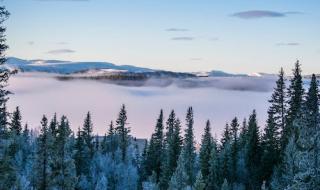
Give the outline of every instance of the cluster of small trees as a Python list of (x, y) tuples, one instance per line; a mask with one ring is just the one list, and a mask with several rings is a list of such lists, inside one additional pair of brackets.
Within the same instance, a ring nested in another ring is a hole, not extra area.
[[(5, 88), (10, 72), (2, 68), (0, 74), (0, 189), (51, 189), (55, 190), (88, 189), (109, 189), (113, 190), (136, 189), (158, 189), (183, 190), (188, 189), (207, 190), (276, 189), (320, 189), (320, 153), (319, 96), (318, 83), (315, 75), (312, 76), (308, 91), (305, 92), (299, 61), (297, 62), (287, 88), (284, 73), (281, 69), (274, 91), (269, 102), (268, 118), (263, 131), (259, 129), (256, 112), (254, 110), (247, 121), (245, 118), (241, 124), (236, 116), (231, 122), (226, 124), (220, 141), (212, 136), (210, 121), (206, 122), (200, 148), (196, 149), (194, 137), (194, 120), (192, 107), (188, 108), (185, 120), (184, 134), (181, 122), (173, 109), (165, 122), (162, 109), (156, 123), (155, 130), (150, 139), (146, 141), (142, 152), (138, 147), (136, 139), (130, 136), (130, 129), (127, 125), (127, 113), (124, 105), (122, 106), (115, 123), (111, 122), (104, 137), (92, 135), (93, 127), (90, 112), (86, 115), (83, 126), (76, 134), (71, 131), (67, 116), (62, 116), (59, 120), (55, 114), (49, 122), (47, 116), (42, 117), (40, 131), (28, 129), (28, 125), (22, 126), (22, 119), (19, 106), (13, 113), (9, 113), (6, 108), (9, 93)], [(4, 7), (0, 7), (0, 65), (6, 62), (4, 53), (7, 48), (5, 44), (5, 28), (1, 26), (9, 14)]]

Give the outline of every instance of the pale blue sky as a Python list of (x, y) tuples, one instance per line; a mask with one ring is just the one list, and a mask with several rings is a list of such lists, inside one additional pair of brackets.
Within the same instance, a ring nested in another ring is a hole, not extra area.
[(316, 0), (305, 1), (297, 0), (268, 0), (263, 1), (241, 0), (230, 0), (226, 1), (216, 0), (4, 0), (3, 3), (11, 13), (10, 19), (6, 22), (8, 43), (10, 47), (7, 55), (27, 59), (59, 59), (85, 61), (106, 61), (118, 64), (126, 64), (161, 69), (180, 71), (194, 71), (221, 70), (238, 73), (267, 72), (276, 73), (282, 65), (289, 73), (296, 59), (300, 59), (305, 73), (320, 72), (320, 1)]

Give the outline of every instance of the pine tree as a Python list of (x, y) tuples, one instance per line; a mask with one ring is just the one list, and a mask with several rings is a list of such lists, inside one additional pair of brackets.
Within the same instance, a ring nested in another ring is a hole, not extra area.
[(284, 71), (283, 68), (281, 68), (278, 76), (278, 80), (276, 82), (276, 86), (274, 89), (273, 93), (269, 102), (271, 105), (268, 112), (272, 112), (273, 116), (273, 121), (275, 126), (275, 130), (279, 130), (283, 132), (285, 131), (286, 120), (286, 97), (287, 95), (285, 90), (286, 90)]
[(262, 137), (262, 147), (263, 151), (261, 161), (262, 170), (261, 171), (261, 176), (264, 181), (265, 179), (268, 185), (270, 179), (273, 172), (274, 167), (278, 164), (279, 160), (280, 147), (279, 140), (279, 133), (276, 122), (275, 121), (274, 114), (274, 110), (269, 109), (268, 114), (268, 118), (266, 126), (264, 130), (264, 133)]
[(150, 141), (150, 143), (148, 149), (147, 155), (148, 169), (149, 169), (148, 174), (150, 175), (154, 172), (156, 176), (156, 180), (158, 183), (161, 171), (161, 162), (163, 151), (163, 112), (161, 109), (159, 117), (156, 124), (155, 131), (152, 135)]
[[(232, 165), (231, 167), (232, 162), (231, 157), (231, 138), (231, 134), (228, 122), (225, 126), (221, 140), (221, 145), (219, 148), (219, 169), (219, 173), (225, 178), (230, 180), (231, 179)], [(222, 180), (224, 179), (220, 179), (219, 181)]]
[(114, 127), (113, 122), (112, 120), (109, 126), (108, 133), (107, 139), (108, 137), (108, 152), (111, 152), (113, 158), (114, 158), (116, 150), (117, 150), (118, 146)]
[(83, 139), (85, 144), (89, 150), (89, 154), (91, 158), (92, 157), (94, 152), (93, 137), (92, 133), (93, 129), (93, 125), (91, 120), (91, 116), (90, 112), (88, 112), (84, 121), (83, 127), (82, 130), (82, 137)]
[(50, 155), (50, 148), (52, 143), (53, 143), (51, 135), (48, 130), (48, 119), (44, 115), (41, 121), (41, 132), (37, 140), (37, 149), (36, 172), (37, 176), (36, 181), (36, 185), (37, 189), (41, 190), (45, 190), (50, 188), (52, 174), (51, 173), (52, 155)]
[(303, 99), (304, 91), (302, 77), (301, 72), (301, 66), (298, 60), (295, 64), (295, 68), (293, 70), (293, 77), (290, 81), (290, 85), (288, 89), (288, 95), (289, 99), (287, 103), (289, 107), (288, 108), (286, 118), (286, 124), (282, 134), (281, 142), (282, 144), (281, 151), (285, 150), (285, 147), (288, 142), (288, 140), (293, 132), (293, 123), (301, 107)]
[(169, 190), (184, 190), (188, 185), (189, 178), (190, 178), (187, 173), (186, 166), (188, 161), (186, 159), (186, 154), (185, 149), (182, 149), (182, 150), (177, 163), (177, 167), (170, 180), (169, 185)]
[(181, 128), (180, 120), (176, 117), (174, 111), (172, 110), (166, 123), (167, 125), (167, 131), (165, 137), (164, 151), (163, 158), (162, 167), (161, 165), (162, 170), (160, 182), (160, 188), (163, 189), (167, 189), (171, 177), (175, 170), (177, 166), (177, 161), (179, 157), (181, 150), (182, 145)]
[(13, 112), (10, 127), (11, 132), (17, 135), (20, 135), (22, 130), (21, 118), (21, 114), (19, 108), (20, 107), (16, 107), (16, 110)]
[(74, 157), (76, 169), (77, 176), (84, 175), (88, 175), (89, 171), (89, 168), (88, 164), (89, 156), (87, 152), (85, 152), (85, 145), (82, 133), (82, 132), (79, 127), (78, 130), (75, 145), (75, 153)]
[(257, 189), (261, 187), (260, 180), (260, 171), (261, 151), (259, 130), (259, 128), (257, 122), (255, 109), (252, 114), (249, 118), (248, 127), (247, 154), (246, 158), (247, 158), (246, 164), (248, 169), (248, 174), (250, 178), (249, 180), (248, 189), (253, 189), (251, 190)]
[(50, 122), (49, 128), (54, 138), (55, 136), (56, 138), (57, 129), (59, 124), (57, 120), (57, 114), (55, 113), (51, 121)]
[[(7, 84), (8, 79), (10, 74), (8, 70), (3, 67), (3, 68), (0, 69), (0, 140), (1, 140), (6, 137), (7, 129), (7, 120), (8, 112), (7, 114), (6, 104), (8, 100), (8, 97), (9, 91), (6, 90), (5, 87)], [(9, 13), (4, 6), (0, 6), (0, 65), (1, 65), (5, 64), (6, 60), (5, 53), (8, 47), (6, 43), (6, 34), (5, 36), (6, 29), (3, 25), (4, 22), (8, 19), (9, 15)]]
[(215, 139), (213, 139), (212, 143), (212, 147), (209, 164), (209, 169), (208, 184), (207, 189), (214, 190), (218, 190), (219, 188), (219, 178), (222, 176), (219, 176), (219, 163), (218, 156), (217, 143)]
[(231, 181), (230, 179), (231, 184), (237, 180), (237, 163), (239, 147), (239, 138), (238, 133), (239, 129), (239, 125), (237, 117), (236, 117), (231, 121), (230, 128), (231, 136), (232, 140), (231, 145), (231, 168), (230, 173)]
[(130, 130), (127, 126), (126, 128), (127, 122), (127, 113), (125, 107), (125, 105), (123, 104), (119, 113), (118, 118), (116, 121), (116, 133), (118, 140), (121, 152), (121, 157), (122, 161), (125, 161), (126, 159), (127, 150), (129, 143), (129, 136)]
[(142, 190), (143, 188), (142, 184), (144, 183), (142, 182), (146, 180), (148, 176), (147, 175), (147, 158), (148, 142), (146, 139), (143, 151), (140, 159), (138, 171), (139, 173), (138, 190)]
[(66, 117), (62, 115), (57, 131), (57, 135), (56, 142), (55, 142), (57, 154), (54, 159), (53, 166), (53, 172), (52, 176), (53, 184), (53, 188), (66, 190), (70, 190), (75, 188), (76, 182), (76, 170), (73, 158), (73, 153), (72, 148), (74, 145), (72, 144), (71, 135), (71, 131), (69, 127), (69, 123)]
[(205, 185), (206, 187), (208, 183), (208, 179), (210, 171), (210, 161), (212, 146), (212, 136), (210, 131), (211, 129), (210, 125), (210, 121), (208, 120), (205, 127), (203, 137), (202, 135), (201, 146), (199, 156), (200, 160), (199, 161), (202, 180), (204, 180), (206, 185)]
[(186, 127), (183, 148), (183, 152), (182, 156), (184, 157), (185, 163), (185, 167), (184, 165), (186, 176), (187, 174), (187, 185), (192, 187), (195, 181), (196, 177), (196, 173), (195, 169), (196, 163), (196, 156), (194, 143), (194, 137), (193, 126), (194, 122), (193, 115), (193, 111), (192, 107), (189, 107), (187, 112), (186, 119)]

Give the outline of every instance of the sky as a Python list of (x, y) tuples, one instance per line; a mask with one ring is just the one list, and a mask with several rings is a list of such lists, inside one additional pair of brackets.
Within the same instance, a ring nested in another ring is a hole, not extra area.
[(151, 68), (178, 71), (198, 71), (221, 70), (236, 73), (252, 73), (256, 72), (277, 73), (281, 66), (289, 74), (297, 58), (301, 61), (304, 74), (320, 73), (320, 1), (316, 0), (303, 1), (299, 0), (270, 0), (266, 1), (238, 0), (219, 1), (215, 0), (3, 0), (2, 2), (11, 14), (10, 18), (6, 21), (7, 31), (7, 42), (10, 47), (6, 55), (27, 59), (53, 59), (79, 61), (105, 61), (120, 65), (132, 65)]

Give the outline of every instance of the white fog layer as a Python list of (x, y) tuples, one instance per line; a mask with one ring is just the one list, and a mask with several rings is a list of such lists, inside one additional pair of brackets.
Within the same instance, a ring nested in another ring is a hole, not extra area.
[(263, 80), (249, 77), (217, 78), (206, 82), (211, 84), (195, 88), (177, 84), (174, 83), (165, 87), (158, 87), (150, 85), (140, 87), (115, 85), (93, 80), (77, 80), (59, 81), (52, 76), (54, 75), (30, 73), (21, 73), (10, 78), (8, 89), (13, 93), (8, 103), (9, 111), (13, 110), (15, 106), (20, 106), (23, 118), (23, 122), (27, 122), (32, 128), (38, 128), (40, 124), (40, 119), (44, 113), (50, 118), (55, 113), (67, 115), (70, 121), (72, 130), (75, 130), (82, 125), (86, 112), (91, 111), (94, 125), (94, 133), (103, 135), (106, 131), (109, 123), (117, 117), (121, 104), (125, 104), (128, 112), (128, 121), (131, 128), (131, 134), (140, 138), (148, 138), (153, 131), (160, 109), (164, 109), (165, 118), (173, 108), (179, 117), (184, 122), (185, 114), (188, 106), (193, 106), (195, 118), (195, 132), (197, 141), (199, 140), (204, 128), (206, 120), (210, 118), (213, 128), (213, 133), (219, 136), (226, 122), (231, 120), (236, 116), (241, 120), (249, 115), (253, 109), (256, 109), (260, 126), (262, 127), (265, 122), (267, 109), (274, 79), (267, 79)]

